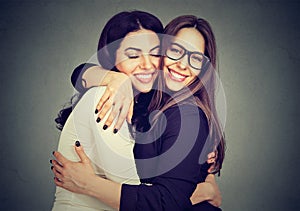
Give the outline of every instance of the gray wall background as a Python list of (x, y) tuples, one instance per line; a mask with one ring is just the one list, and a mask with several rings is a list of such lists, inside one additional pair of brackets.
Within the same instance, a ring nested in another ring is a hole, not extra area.
[(157, 3), (145, 1), (0, 1), (0, 49), (1, 79), (0, 86), (2, 91), (1, 108), (1, 142), (0, 153), (1, 185), (0, 210), (50, 210), (53, 200), (55, 187), (49, 161), (52, 151), (56, 149), (59, 133), (53, 121), (58, 111), (73, 93), (70, 76), (74, 67), (88, 59), (95, 53), (100, 32), (105, 22), (118, 11), (136, 9), (148, 11), (160, 17), (164, 24), (180, 14), (193, 14), (207, 19), (213, 27), (217, 38), (221, 76), (227, 99), (227, 122), (226, 126), (227, 152), (223, 170), (218, 182), (223, 195), (222, 210), (300, 210), (299, 183), (297, 179), (299, 171), (299, 137), (297, 133), (299, 125), (299, 38), (299, 12), (300, 6), (299, 1), (224, 1), (220, 0), (204, 1), (174, 1), (170, 0)]

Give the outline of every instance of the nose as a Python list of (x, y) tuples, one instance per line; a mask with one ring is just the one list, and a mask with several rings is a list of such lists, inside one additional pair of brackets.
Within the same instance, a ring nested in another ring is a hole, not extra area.
[(149, 55), (142, 55), (141, 57), (140, 68), (146, 70), (152, 69), (153, 65)]
[(177, 61), (177, 65), (180, 69), (185, 70), (187, 68), (188, 64), (188, 55), (185, 55), (184, 57)]

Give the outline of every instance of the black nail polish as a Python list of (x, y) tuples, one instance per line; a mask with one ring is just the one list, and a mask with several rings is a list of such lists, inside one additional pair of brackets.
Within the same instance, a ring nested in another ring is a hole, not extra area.
[(77, 140), (75, 143), (76, 147), (79, 147), (80, 146), (80, 142)]
[(113, 131), (113, 132), (115, 135), (118, 131), (119, 130), (115, 128)]
[(96, 115), (98, 113), (98, 109), (96, 109), (95, 112)]
[(51, 166), (51, 170), (53, 170), (53, 168), (55, 167)]
[(56, 151), (52, 151), (53, 156), (55, 152)]
[(52, 160), (50, 160), (51, 165), (52, 164)]
[(98, 117), (96, 121), (98, 124), (101, 120), (100, 117)]
[(103, 130), (106, 130), (108, 127), (106, 124), (103, 126)]

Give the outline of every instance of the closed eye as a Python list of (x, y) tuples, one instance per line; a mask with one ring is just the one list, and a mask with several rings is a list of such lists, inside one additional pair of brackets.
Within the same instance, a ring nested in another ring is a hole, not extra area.
[(155, 57), (159, 58), (161, 55), (159, 54), (151, 54), (149, 55)]
[(149, 55), (155, 57), (160, 57), (161, 55), (160, 51), (160, 47), (158, 46), (155, 47), (150, 50), (150, 51)]
[(139, 58), (139, 55), (128, 55), (126, 56), (130, 59), (135, 59)]
[(125, 51), (125, 55), (130, 59), (135, 59), (139, 58), (141, 54), (141, 50), (140, 49), (132, 48), (127, 48)]

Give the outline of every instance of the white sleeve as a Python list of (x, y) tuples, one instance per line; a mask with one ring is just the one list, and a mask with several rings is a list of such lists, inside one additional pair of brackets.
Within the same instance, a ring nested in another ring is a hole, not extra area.
[[(96, 174), (116, 182), (130, 184), (139, 184), (140, 182), (137, 173), (133, 153), (134, 140), (131, 137), (129, 132), (127, 122), (124, 123), (117, 134), (113, 134), (113, 128), (111, 127), (106, 130), (102, 130), (106, 117), (100, 123), (96, 123), (97, 116), (94, 112), (97, 104), (105, 89), (104, 87), (95, 87), (87, 91), (77, 104), (67, 120), (61, 133), (58, 147), (58, 151), (62, 153), (67, 159), (74, 161), (78, 161), (80, 160), (74, 149), (75, 141), (79, 140), (85, 151), (91, 160)], [(74, 211), (79, 210), (113, 210), (95, 198), (80, 194), (73, 193), (61, 188), (57, 187), (55, 203), (54, 202), (53, 210), (70, 210)]]

